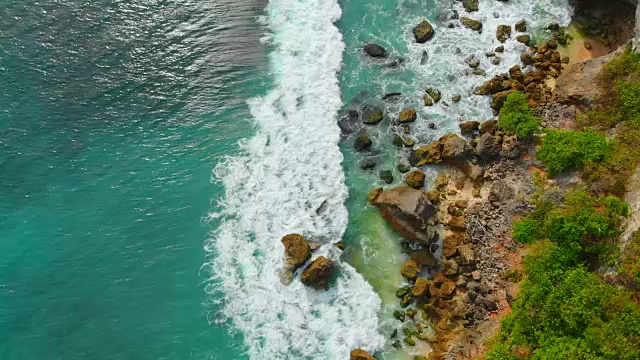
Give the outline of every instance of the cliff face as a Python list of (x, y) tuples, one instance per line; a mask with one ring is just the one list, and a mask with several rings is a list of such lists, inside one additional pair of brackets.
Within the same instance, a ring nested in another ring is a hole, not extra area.
[(612, 0), (608, 1), (594, 0), (572, 0), (575, 11), (574, 20), (585, 23), (592, 31), (592, 35), (596, 35), (602, 38), (604, 42), (611, 50), (615, 50), (622, 44), (632, 39), (636, 46), (640, 45), (640, 22), (636, 20), (640, 18), (640, 9), (638, 0)]

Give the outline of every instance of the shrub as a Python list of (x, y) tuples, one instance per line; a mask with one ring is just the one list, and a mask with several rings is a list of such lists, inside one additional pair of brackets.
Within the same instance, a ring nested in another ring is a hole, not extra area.
[(582, 169), (586, 164), (593, 163), (599, 163), (606, 159), (611, 150), (611, 143), (603, 136), (588, 132), (571, 131), (549, 130), (543, 140), (542, 145), (537, 155), (540, 161), (547, 165), (549, 175), (554, 176), (565, 171), (572, 169)]
[(624, 281), (628, 284), (634, 287), (638, 287), (640, 284), (640, 230), (634, 234), (632, 239), (625, 249), (623, 257), (622, 257), (619, 269), (619, 273)]
[(503, 106), (500, 111), (498, 126), (504, 130), (517, 136), (524, 139), (530, 139), (539, 129), (541, 120), (534, 115), (534, 111), (527, 102), (527, 99), (525, 95), (519, 92), (514, 92), (508, 96)]

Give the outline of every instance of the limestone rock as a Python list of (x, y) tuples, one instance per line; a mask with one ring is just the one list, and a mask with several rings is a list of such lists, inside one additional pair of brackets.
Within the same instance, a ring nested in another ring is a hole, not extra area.
[(451, 162), (453, 161), (462, 160), (469, 150), (465, 139), (455, 134), (449, 134), (432, 143), (417, 149), (410, 155), (410, 162), (415, 166), (421, 166), (427, 164), (436, 164), (445, 161)]
[(378, 195), (372, 203), (378, 208), (383, 218), (388, 221), (394, 230), (407, 239), (413, 241), (417, 241), (429, 245), (434, 235), (433, 225), (437, 222), (437, 211), (434, 205), (429, 201), (425, 192), (414, 189), (408, 186), (399, 186), (383, 192)]
[(414, 297), (418, 297), (426, 295), (428, 293), (431, 282), (421, 277), (418, 277), (412, 289), (412, 296)]
[(508, 25), (498, 25), (496, 32), (496, 36), (497, 40), (503, 43), (508, 39), (511, 37), (512, 28)]
[(504, 73), (505, 74), (499, 74), (495, 76), (476, 89), (475, 92), (478, 95), (485, 95), (494, 94), (506, 90), (510, 88), (509, 78), (508, 74)]
[(311, 256), (311, 249), (304, 237), (298, 234), (290, 234), (283, 237), (281, 241), (285, 248), (285, 253), (287, 257), (287, 262), (292, 266), (294, 271), (302, 266), (305, 262), (309, 260)]
[(411, 252), (411, 259), (415, 261), (419, 266), (426, 267), (430, 267), (428, 268), (434, 267), (438, 265), (438, 261), (432, 253), (427, 249), (422, 249)]
[(522, 19), (515, 23), (515, 30), (518, 32), (526, 32), (527, 30), (527, 24), (525, 19)]
[(480, 134), (489, 133), (494, 136), (496, 129), (497, 131), (497, 125), (498, 121), (496, 120), (488, 120), (481, 124), (480, 129)]
[(475, 12), (479, 10), (479, 1), (477, 0), (463, 0), (462, 2), (464, 9), (468, 12)]
[(434, 34), (434, 30), (431, 24), (426, 20), (421, 21), (413, 30), (414, 37), (417, 43), (424, 43), (433, 38)]
[(420, 271), (420, 268), (418, 264), (413, 260), (406, 260), (402, 267), (401, 272), (401, 274), (405, 277), (409, 279), (413, 279), (417, 277), (417, 275)]
[(406, 181), (407, 185), (415, 189), (419, 189), (423, 187), (425, 179), (425, 175), (424, 171), (420, 170), (416, 170), (407, 174)]
[(375, 125), (379, 123), (384, 119), (384, 115), (381, 109), (374, 107), (372, 108), (368, 108), (364, 109), (363, 114), (363, 122), (368, 125)]
[(318, 290), (327, 290), (333, 273), (333, 261), (323, 256), (318, 256), (310, 265), (305, 268), (300, 277), (303, 284)]
[(356, 349), (350, 352), (350, 360), (377, 360), (372, 355), (365, 351), (361, 349)]
[(475, 121), (467, 121), (460, 124), (459, 123), (460, 130), (461, 128), (461, 133), (466, 134), (470, 134), (479, 129), (480, 123), (481, 122)]
[(481, 33), (483, 25), (482, 22), (466, 17), (461, 17), (460, 20), (462, 25), (465, 27), (478, 32)]
[(369, 151), (371, 150), (372, 142), (368, 136), (364, 135), (357, 138), (354, 143), (354, 147), (356, 151), (360, 152)]
[(368, 202), (373, 204), (379, 195), (383, 192), (383, 190), (382, 186), (371, 191), (368, 196)]
[(444, 237), (443, 244), (443, 253), (446, 258), (454, 257), (457, 252), (457, 248), (462, 242), (463, 238), (462, 234), (458, 233), (453, 233)]
[(516, 38), (517, 41), (526, 45), (529, 45), (531, 40), (531, 37), (528, 35), (518, 35)]
[(449, 227), (455, 230), (462, 230), (466, 229), (466, 222), (463, 216), (453, 216), (448, 222)]
[(474, 252), (470, 245), (466, 244), (463, 244), (458, 247), (458, 252), (460, 256), (460, 259), (463, 265), (471, 265), (475, 263), (475, 257)]
[(377, 58), (382, 58), (387, 57), (387, 51), (381, 46), (377, 44), (373, 43), (369, 43), (364, 46), (364, 51), (369, 55), (372, 57)]
[(405, 108), (400, 112), (399, 117), (399, 122), (402, 123), (408, 123), (413, 122), (417, 119), (417, 115), (416, 110), (407, 108)]
[(491, 160), (495, 158), (499, 155), (501, 149), (501, 145), (499, 141), (499, 138), (494, 136), (487, 132), (480, 136), (477, 143), (476, 148), (476, 153), (482, 160), (487, 161)]

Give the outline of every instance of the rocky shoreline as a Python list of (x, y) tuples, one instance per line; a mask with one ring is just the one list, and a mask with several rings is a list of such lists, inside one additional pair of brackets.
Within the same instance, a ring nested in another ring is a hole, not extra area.
[[(396, 128), (402, 130), (394, 138), (393, 145), (410, 149), (409, 156), (396, 164), (406, 185), (371, 190), (368, 200), (395, 231), (405, 239), (408, 258), (399, 270), (408, 283), (397, 290), (398, 308), (394, 314), (402, 330), (390, 334), (392, 345), (397, 348), (416, 346), (417, 342), (427, 342), (432, 350), (422, 355), (416, 355), (413, 359), (473, 359), (482, 357), (486, 341), (494, 335), (500, 326), (500, 319), (511, 311), (511, 306), (518, 297), (518, 284), (522, 277), (521, 264), (527, 249), (512, 238), (512, 219), (532, 211), (534, 197), (540, 182), (548, 182), (545, 166), (536, 159), (536, 139), (520, 136), (499, 127), (497, 119), (461, 122), (459, 133), (450, 133), (426, 145), (418, 145), (407, 135), (418, 118), (415, 108), (404, 108), (395, 116)], [(547, 27), (548, 40), (536, 45), (527, 33), (527, 19), (485, 30), (481, 22), (468, 17), (453, 16), (450, 20), (475, 31), (495, 31), (497, 40), (502, 43), (513, 36), (529, 48), (507, 73), (496, 75), (477, 88), (474, 94), (491, 97), (491, 107), (497, 117), (510, 94), (523, 93), (528, 104), (542, 120), (540, 128), (563, 129), (572, 128), (578, 115), (593, 102), (597, 94), (596, 78), (606, 62), (618, 53), (614, 51), (633, 39), (635, 15), (616, 18), (611, 8), (592, 1), (577, 1), (576, 6), (576, 22), (584, 37), (577, 44), (589, 53), (598, 55), (596, 48), (611, 54), (593, 60), (579, 61), (570, 30), (551, 23)], [(295, 271), (307, 264), (300, 276), (302, 283), (318, 290), (328, 289), (333, 274), (332, 261), (321, 256), (309, 262), (313, 248), (301, 235), (286, 235), (282, 240), (287, 258), (282, 283), (291, 282)], [(353, 133), (354, 123), (361, 122), (367, 126), (375, 126), (388, 116), (380, 108), (366, 107), (359, 111), (353, 110), (339, 122), (345, 134)], [(416, 43), (425, 43), (438, 35), (428, 20), (422, 20), (412, 30)], [(378, 146), (366, 134), (354, 138), (353, 147), (356, 152), (366, 153)], [(440, 89), (426, 88), (422, 101), (427, 108), (444, 100)], [(372, 42), (364, 46), (363, 52), (372, 58), (386, 58), (389, 52), (381, 46)], [(439, 165), (440, 173), (433, 184), (427, 182), (423, 167)], [(351, 360), (370, 360), (375, 358), (361, 348), (351, 352)], [(463, 0), (463, 6), (469, 14), (478, 10), (478, 0)], [(394, 182), (392, 171), (382, 169), (378, 174), (387, 185)], [(364, 159), (361, 164), (363, 170), (376, 168), (376, 161)], [(621, 1), (615, 5), (622, 9), (635, 9), (634, 4)], [(503, 48), (488, 49), (486, 56), (496, 58)], [(468, 63), (472, 72), (478, 67), (476, 59), (469, 58)], [(458, 102), (461, 96), (455, 94), (449, 101)], [(394, 97), (402, 94), (391, 93), (384, 97)]]

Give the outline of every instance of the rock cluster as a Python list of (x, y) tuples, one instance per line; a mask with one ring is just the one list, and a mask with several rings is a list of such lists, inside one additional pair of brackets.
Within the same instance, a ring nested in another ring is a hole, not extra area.
[[(281, 274), (281, 280), (284, 284), (288, 284), (293, 280), (293, 276), (296, 270), (302, 267), (311, 257), (313, 250), (319, 246), (317, 243), (312, 246), (301, 234), (288, 234), (282, 238), (281, 242), (285, 249), (285, 262), (283, 270)], [(333, 274), (333, 261), (323, 256), (320, 256), (315, 259), (305, 268), (301, 274), (300, 279), (303, 284), (318, 290), (327, 290)], [(336, 245), (340, 248), (340, 243)]]

